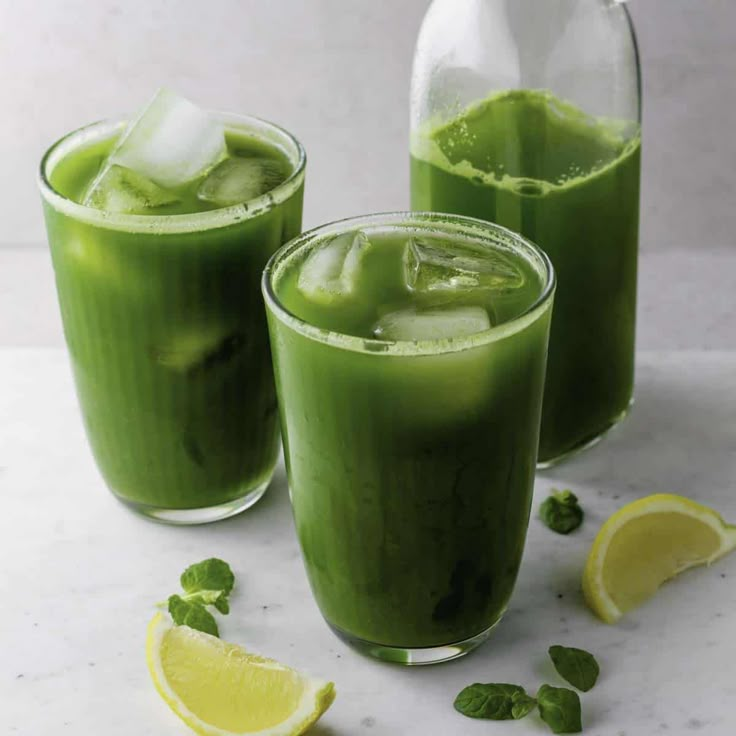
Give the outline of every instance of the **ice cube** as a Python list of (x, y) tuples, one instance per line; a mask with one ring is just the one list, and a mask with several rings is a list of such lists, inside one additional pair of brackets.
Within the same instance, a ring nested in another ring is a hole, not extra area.
[(145, 214), (151, 209), (173, 204), (179, 201), (177, 196), (132, 170), (113, 164), (97, 182), (84, 201), (86, 205), (109, 212), (132, 214)]
[(222, 161), (208, 174), (199, 187), (198, 194), (199, 199), (223, 207), (245, 202), (256, 198), (275, 188), (285, 179), (283, 168), (276, 160), (264, 158), (246, 158), (234, 157)]
[(502, 291), (513, 290), (523, 286), (525, 281), (524, 274), (510, 259), (496, 251), (483, 250), (479, 247), (457, 243), (450, 244), (435, 242), (422, 238), (411, 238), (407, 246), (404, 258), (404, 268), (406, 283), (411, 290), (422, 292), (439, 291), (485, 290)]
[(165, 188), (174, 188), (196, 179), (220, 161), (227, 153), (223, 124), (186, 99), (165, 88), (161, 88), (137, 117), (128, 125), (108, 158), (99, 178), (104, 177), (106, 167), (116, 164), (133, 170)]
[(376, 338), (384, 340), (414, 341), (419, 340), (431, 340), (462, 337), (490, 329), (491, 323), (488, 313), (482, 307), (472, 306), (458, 306), (445, 309), (428, 309), (424, 310), (406, 309), (383, 315), (374, 328), (373, 333)]
[(341, 234), (325, 244), (318, 245), (305, 260), (301, 267), (297, 284), (300, 291), (311, 300), (319, 303), (328, 304), (338, 299), (350, 296), (354, 293), (357, 279), (364, 256), (370, 246), (370, 242), (364, 232), (357, 231)]
[(193, 326), (187, 331), (172, 335), (168, 340), (152, 349), (152, 356), (157, 363), (175, 372), (190, 374), (224, 364), (233, 359), (242, 351), (246, 343), (245, 335), (235, 332), (231, 333), (221, 328), (203, 326), (197, 327)]

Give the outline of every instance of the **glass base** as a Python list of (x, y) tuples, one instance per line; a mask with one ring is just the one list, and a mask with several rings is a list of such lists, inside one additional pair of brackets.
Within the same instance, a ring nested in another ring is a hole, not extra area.
[(536, 466), (537, 470), (543, 470), (551, 468), (566, 461), (591, 448), (600, 442), (628, 416), (634, 403), (633, 396), (626, 408), (621, 412), (601, 431), (591, 438), (587, 438), (572, 448), (552, 458), (542, 461), (538, 461)]
[(133, 502), (123, 498), (117, 497), (120, 502), (138, 514), (152, 520), (169, 525), (196, 525), (209, 523), (225, 519), (240, 513), (256, 504), (265, 493), (271, 481), (271, 476), (265, 481), (239, 498), (220, 504), (208, 507), (188, 509), (178, 509), (164, 508)]
[(418, 666), (435, 664), (450, 661), (464, 656), (471, 652), (487, 640), (494, 629), (501, 619), (499, 618), (495, 623), (482, 632), (468, 639), (441, 646), (421, 648), (410, 648), (390, 646), (372, 643), (353, 636), (328, 623), (333, 632), (344, 642), (360, 653), (383, 661), (410, 666)]

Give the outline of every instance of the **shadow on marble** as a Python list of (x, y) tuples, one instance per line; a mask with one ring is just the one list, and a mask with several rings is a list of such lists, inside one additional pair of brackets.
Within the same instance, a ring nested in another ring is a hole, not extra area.
[(342, 732), (339, 731), (329, 726), (318, 723), (313, 727), (307, 731), (308, 736), (342, 736)]
[(279, 462), (271, 483), (263, 497), (252, 507), (230, 518), (211, 524), (202, 525), (202, 529), (211, 528), (229, 528), (240, 527), (244, 530), (254, 524), (258, 525), (269, 522), (269, 520), (282, 514), (290, 518), (291, 512), (288, 491), (288, 484), (283, 466)]
[(736, 429), (734, 395), (724, 383), (724, 379), (736, 388), (736, 380), (727, 378), (728, 373), (733, 373), (731, 364), (726, 361), (688, 360), (692, 354), (683, 353), (677, 362), (662, 364), (645, 364), (639, 367), (634, 406), (629, 417), (598, 445), (568, 462), (539, 474), (539, 480), (597, 489), (600, 495), (620, 497), (622, 503), (650, 493), (671, 492), (708, 498), (731, 484), (736, 464)]

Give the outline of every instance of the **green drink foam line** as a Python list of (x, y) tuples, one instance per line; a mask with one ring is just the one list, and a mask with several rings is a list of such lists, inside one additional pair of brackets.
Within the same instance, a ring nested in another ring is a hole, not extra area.
[(641, 142), (640, 128), (629, 121), (593, 117), (585, 114), (571, 103), (561, 100), (546, 90), (535, 91), (534, 96), (539, 104), (553, 110), (566, 125), (577, 126), (588, 135), (594, 135), (600, 141), (619, 151), (617, 156), (603, 164), (559, 182), (512, 176), (506, 173), (501, 175), (479, 169), (466, 159), (454, 163), (450, 161), (437, 139), (444, 134), (449, 134), (452, 128), (458, 126), (458, 119), (467, 127), (467, 122), (482, 118), (495, 103), (510, 101), (515, 102), (529, 101), (530, 93), (526, 90), (501, 92), (472, 103), (455, 117), (448, 121), (446, 116), (435, 116), (426, 121), (411, 134), (410, 150), (412, 157), (426, 162), (451, 174), (466, 178), (477, 183), (512, 190), (524, 195), (526, 184), (529, 193), (539, 196), (570, 189), (594, 178), (604, 176), (629, 156), (637, 151)]

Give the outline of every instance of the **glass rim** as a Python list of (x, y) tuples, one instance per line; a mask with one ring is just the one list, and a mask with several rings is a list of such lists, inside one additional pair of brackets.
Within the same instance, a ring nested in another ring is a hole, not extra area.
[[(94, 122), (73, 130), (55, 141), (42, 156), (37, 177), (37, 183), (43, 197), (55, 209), (77, 219), (99, 227), (129, 232), (171, 234), (217, 229), (255, 218), (287, 200), (304, 181), (307, 157), (305, 149), (296, 137), (281, 126), (255, 116), (231, 112), (211, 111), (228, 128), (247, 131), (262, 139), (257, 133), (273, 133), (294, 150), (290, 151), (284, 146), (280, 146), (294, 167), (287, 179), (261, 196), (243, 203), (197, 213), (165, 215), (143, 215), (106, 212), (77, 202), (60, 193), (50, 181), (54, 169), (59, 162), (83, 146), (110, 135), (115, 129), (128, 123), (125, 119), (107, 119)], [(279, 146), (277, 141), (265, 140)]]
[[(494, 223), (465, 216), (431, 212), (396, 211), (346, 218), (317, 227), (301, 234), (278, 249), (270, 258), (263, 272), (261, 286), (267, 310), (292, 330), (312, 340), (347, 350), (381, 356), (435, 355), (458, 352), (489, 344), (514, 334), (535, 322), (551, 304), (556, 287), (556, 273), (548, 256), (541, 248), (521, 235)], [(462, 337), (407, 341), (364, 338), (318, 327), (302, 319), (287, 309), (276, 294), (274, 286), (285, 263), (298, 251), (331, 235), (338, 235), (348, 230), (370, 227), (406, 227), (423, 228), (429, 233), (446, 234), (454, 232), (474, 241), (497, 244), (502, 241), (512, 248), (521, 248), (525, 255), (535, 259), (538, 272), (543, 279), (543, 288), (533, 303), (523, 312), (512, 319), (483, 331)]]

